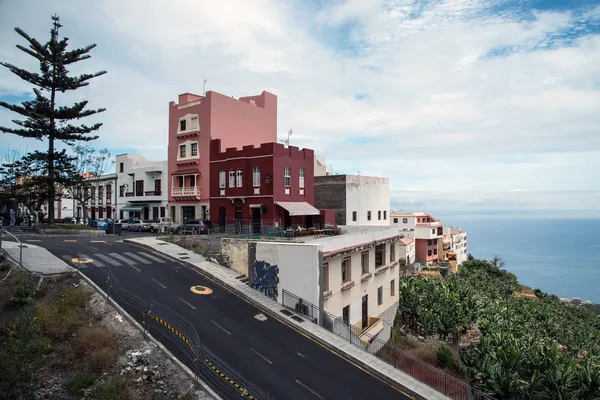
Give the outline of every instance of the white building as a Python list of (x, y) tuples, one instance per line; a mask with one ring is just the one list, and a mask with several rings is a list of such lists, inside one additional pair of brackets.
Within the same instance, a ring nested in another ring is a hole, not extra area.
[(452, 227), (450, 228), (445, 228), (444, 231), (448, 231), (450, 238), (450, 251), (456, 253), (456, 263), (459, 267), (463, 262), (467, 261), (468, 256), (467, 247), (467, 237), (466, 232), (459, 228)]
[[(298, 237), (295, 242), (264, 242), (240, 239), (222, 239), (222, 255), (232, 269), (248, 277), (250, 286), (288, 307), (297, 308), (315, 320), (323, 317), (312, 308), (302, 311), (301, 306), (307, 302), (337, 317), (338, 328), (346, 331), (345, 335), (357, 340), (358, 344), (368, 342), (373, 337), (388, 341), (397, 308), (399, 276), (400, 243), (401, 237), (397, 229), (393, 228), (344, 227), (342, 235), (317, 238), (313, 237)], [(343, 321), (353, 328), (344, 328)]]
[(404, 265), (409, 266), (415, 261), (415, 239), (408, 237), (402, 237), (399, 241), (399, 260), (404, 261)]
[(126, 219), (130, 217), (134, 219), (153, 219), (167, 216), (168, 198), (166, 178), (168, 180), (167, 161), (152, 161), (139, 154), (122, 154), (116, 156), (116, 166), (118, 179), (117, 218)]
[(441, 241), (443, 237), (443, 222), (430, 214), (421, 212), (414, 213), (392, 212), (390, 216), (390, 225), (399, 229), (400, 234), (415, 239), (415, 257), (414, 261), (424, 264), (435, 264), (439, 261), (438, 249), (438, 241)]
[(329, 176), (315, 176), (315, 208), (320, 209), (331, 209), (335, 211), (337, 224), (349, 226), (378, 226), (382, 227), (389, 226), (390, 192), (390, 182), (388, 178), (353, 175), (331, 175)]
[(328, 166), (326, 162), (326, 158), (323, 156), (314, 155), (314, 176), (324, 176), (333, 175), (333, 169), (331, 165)]

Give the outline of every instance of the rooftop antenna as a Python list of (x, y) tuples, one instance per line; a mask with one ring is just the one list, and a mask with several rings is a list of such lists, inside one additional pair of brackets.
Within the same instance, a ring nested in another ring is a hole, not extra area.
[(206, 86), (207, 80), (208, 79), (204, 78), (203, 83), (203, 96), (207, 95), (206, 94)]
[(361, 172), (363, 172), (359, 170), (358, 172), (357, 170), (357, 174), (359, 177)]
[(290, 137), (292, 134), (292, 130), (291, 127), (287, 133), (287, 138), (288, 139), (282, 140), (279, 141), (284, 143), (286, 147), (289, 147)]

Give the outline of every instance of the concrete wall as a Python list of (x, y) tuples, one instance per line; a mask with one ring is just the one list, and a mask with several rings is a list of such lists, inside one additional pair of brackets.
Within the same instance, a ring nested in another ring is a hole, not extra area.
[(313, 304), (319, 305), (320, 299), (320, 274), (322, 262), (322, 254), (320, 245), (296, 243), (264, 242), (257, 242), (254, 256), (252, 252), (252, 244), (250, 251), (250, 259), (253, 270), (249, 276), (251, 286), (264, 293), (260, 277), (265, 270), (277, 268), (273, 274), (277, 277), (276, 288), (276, 300), (282, 302), (282, 290), (284, 289)]
[(248, 276), (248, 248), (249, 240), (237, 239), (223, 238), (221, 241), (221, 253), (227, 266), (240, 274)]
[[(385, 178), (362, 176), (346, 175), (346, 225), (374, 226), (389, 226), (390, 202), (390, 186), (389, 179)], [(353, 212), (356, 212), (356, 221), (353, 221)], [(369, 211), (371, 215), (369, 220)]]

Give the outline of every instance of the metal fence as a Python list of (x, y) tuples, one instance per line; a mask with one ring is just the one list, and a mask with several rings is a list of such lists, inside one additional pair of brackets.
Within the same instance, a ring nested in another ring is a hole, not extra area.
[(462, 381), (402, 351), (392, 344), (365, 333), (360, 329), (345, 323), (342, 319), (295, 295), (284, 289), (282, 293), (282, 302), (283, 306), (305, 315), (314, 323), (343, 338), (353, 344), (373, 354), (382, 360), (449, 397), (456, 400), (493, 400), (493, 398)]

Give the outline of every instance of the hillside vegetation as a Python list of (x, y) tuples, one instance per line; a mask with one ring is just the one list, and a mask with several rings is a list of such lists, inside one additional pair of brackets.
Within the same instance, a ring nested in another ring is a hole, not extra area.
[(600, 318), (587, 308), (562, 304), (557, 297), (535, 290), (536, 298), (519, 297), (522, 288), (514, 275), (501, 269), (501, 260), (488, 261), (471, 259), (461, 266), (459, 274), (442, 279), (406, 277), (401, 280), (399, 311), (394, 324), (395, 339), (407, 333), (422, 336), (435, 336), (456, 346), (461, 334), (474, 324), (481, 333), (480, 340), (474, 344), (460, 349), (459, 354), (463, 371), (472, 385), (496, 398), (507, 399), (600, 399)]

